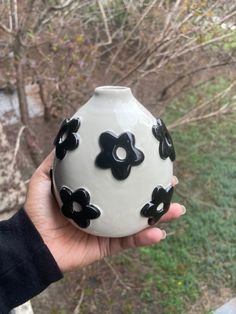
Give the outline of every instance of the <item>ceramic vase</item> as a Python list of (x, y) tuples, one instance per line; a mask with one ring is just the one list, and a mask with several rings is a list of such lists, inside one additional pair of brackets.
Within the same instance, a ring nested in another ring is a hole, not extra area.
[(171, 137), (163, 121), (154, 117), (133, 95), (129, 87), (118, 86), (104, 86), (96, 88), (94, 94), (88, 102), (84, 105), (69, 119), (64, 120), (54, 141), (55, 149), (55, 158), (52, 170), (52, 191), (64, 216), (70, 220), (74, 225), (86, 232), (97, 236), (120, 237), (134, 234), (154, 224), (168, 211), (173, 193), (171, 182), (173, 171), (173, 162), (175, 158), (175, 151)]

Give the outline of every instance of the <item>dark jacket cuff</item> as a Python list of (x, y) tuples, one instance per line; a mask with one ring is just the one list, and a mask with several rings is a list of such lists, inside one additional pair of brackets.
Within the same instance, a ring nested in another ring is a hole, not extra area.
[(0, 222), (0, 313), (3, 314), (7, 313), (13, 308), (23, 303), (43, 291), (47, 286), (63, 277), (63, 276), (55, 260), (35, 227), (23, 209), (20, 209), (13, 217), (6, 221)]

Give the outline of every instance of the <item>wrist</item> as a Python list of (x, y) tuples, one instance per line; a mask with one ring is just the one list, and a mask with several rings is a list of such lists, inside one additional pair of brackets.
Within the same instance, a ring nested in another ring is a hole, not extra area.
[(55, 249), (55, 244), (56, 238), (55, 240), (51, 239), (52, 233), (54, 233), (49, 231), (51, 230), (47, 230), (47, 223), (43, 217), (41, 217), (33, 212), (31, 209), (29, 202), (26, 201), (26, 202), (24, 206), (24, 211), (35, 230), (38, 234), (39, 235), (41, 240), (46, 247), (47, 247), (48, 251), (51, 255), (55, 261), (61, 272), (65, 271), (61, 264), (61, 260), (58, 256), (57, 252)]

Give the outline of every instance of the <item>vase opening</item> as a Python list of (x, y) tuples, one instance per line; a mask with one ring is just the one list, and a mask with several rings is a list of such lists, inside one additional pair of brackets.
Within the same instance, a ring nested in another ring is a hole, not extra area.
[(123, 86), (101, 86), (99, 87), (98, 87), (94, 90), (97, 91), (107, 91), (111, 90), (112, 91), (117, 90), (121, 91), (119, 90), (129, 90), (130, 88)]
[(101, 86), (96, 88), (95, 89), (95, 96), (104, 96), (108, 97), (116, 95), (119, 95), (119, 97), (124, 97), (132, 95), (131, 89), (129, 87), (121, 86)]

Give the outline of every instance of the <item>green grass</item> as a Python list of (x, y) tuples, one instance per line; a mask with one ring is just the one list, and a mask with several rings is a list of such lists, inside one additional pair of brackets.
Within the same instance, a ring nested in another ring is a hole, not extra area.
[[(162, 295), (160, 302), (166, 314), (186, 314), (188, 306), (192, 305), (200, 295), (200, 286), (204, 284), (212, 288), (225, 287), (236, 288), (236, 114), (222, 118), (200, 122), (174, 129), (172, 135), (175, 145), (177, 156), (175, 171), (181, 183), (176, 190), (175, 199), (187, 207), (187, 214), (182, 218), (165, 226), (167, 232), (175, 232), (173, 236), (168, 237), (159, 247), (150, 247), (141, 249), (143, 261), (150, 264), (150, 271), (146, 277), (146, 284), (141, 295), (148, 302), (152, 302), (152, 289), (158, 289)], [(198, 90), (191, 92), (182, 99), (175, 100), (171, 105), (165, 118), (168, 122), (172, 122), (196, 104), (200, 98), (208, 98), (219, 92), (230, 83), (221, 78), (218, 82), (210, 83)]]

